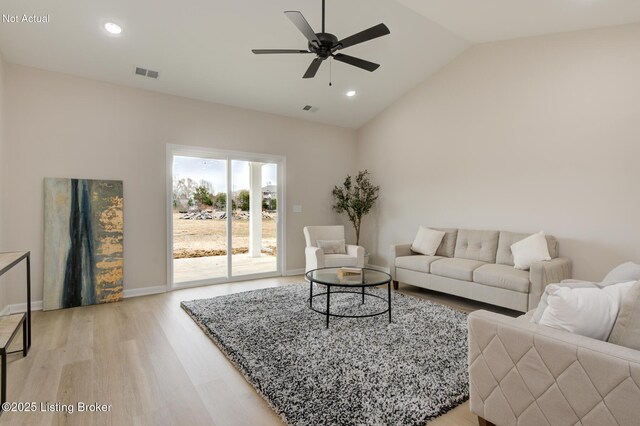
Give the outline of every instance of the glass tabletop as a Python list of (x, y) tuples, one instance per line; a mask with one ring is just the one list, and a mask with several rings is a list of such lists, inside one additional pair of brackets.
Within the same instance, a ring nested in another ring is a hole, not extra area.
[[(391, 276), (387, 273), (369, 268), (346, 268), (346, 273), (342, 274), (339, 272), (344, 268), (334, 267), (313, 270), (306, 273), (306, 277), (310, 281), (325, 285), (348, 286), (374, 286), (383, 284), (387, 284), (391, 280)], [(355, 269), (361, 271), (361, 273), (356, 273), (350, 272)]]

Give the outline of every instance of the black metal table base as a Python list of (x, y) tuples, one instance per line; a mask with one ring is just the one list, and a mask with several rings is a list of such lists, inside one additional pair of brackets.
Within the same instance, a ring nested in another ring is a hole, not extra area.
[[(310, 286), (309, 309), (326, 316), (326, 327), (329, 327), (329, 317), (352, 318), (363, 318), (379, 316), (388, 313), (389, 323), (391, 323), (391, 281), (387, 282), (388, 293), (387, 298), (381, 297), (381, 296), (365, 292), (365, 288), (363, 285), (361, 291), (347, 291), (345, 290), (331, 291), (331, 286), (318, 283), (320, 285), (325, 285), (328, 289), (324, 292), (313, 294), (313, 280), (309, 283)], [(359, 315), (348, 315), (332, 313), (330, 311), (330, 306), (331, 294), (362, 294), (362, 304), (365, 304), (365, 297), (373, 297), (387, 302), (387, 309), (382, 311), (369, 314)], [(313, 307), (313, 298), (323, 296), (326, 295), (326, 310), (322, 311)]]

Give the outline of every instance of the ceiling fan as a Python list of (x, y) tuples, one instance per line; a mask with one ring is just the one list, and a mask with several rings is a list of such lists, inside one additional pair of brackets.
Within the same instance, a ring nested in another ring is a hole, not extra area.
[(372, 72), (381, 65), (337, 52), (341, 50), (391, 33), (386, 25), (382, 23), (360, 32), (340, 40), (335, 35), (325, 32), (325, 0), (322, 0), (322, 32), (316, 34), (300, 11), (284, 11), (285, 14), (302, 33), (308, 39), (308, 50), (284, 49), (252, 49), (253, 54), (314, 54), (316, 55), (303, 77), (305, 79), (314, 77), (323, 61), (331, 57), (338, 61)]

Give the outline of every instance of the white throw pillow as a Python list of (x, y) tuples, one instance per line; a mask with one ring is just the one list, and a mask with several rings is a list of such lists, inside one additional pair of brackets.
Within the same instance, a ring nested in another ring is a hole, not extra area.
[(612, 285), (601, 289), (591, 288), (576, 288), (564, 287), (554, 284), (547, 286), (548, 291), (547, 308), (540, 319), (539, 324), (604, 341), (608, 339), (618, 314), (623, 299), (636, 281)]
[(346, 248), (344, 239), (340, 240), (316, 240), (317, 247), (321, 249), (324, 254), (346, 254)]
[(547, 241), (543, 232), (541, 232), (534, 234), (511, 245), (511, 249), (514, 260), (514, 268), (522, 270), (529, 270), (531, 266), (534, 262), (545, 261), (551, 260), (550, 254), (549, 254)]
[(445, 232), (435, 230), (421, 226), (420, 226), (417, 234), (411, 247), (411, 250), (418, 253), (429, 256), (434, 256), (445, 235)]
[(633, 262), (627, 262), (618, 266), (613, 269), (606, 275), (601, 284), (602, 286), (606, 286), (617, 283), (626, 282), (633, 280), (640, 280), (640, 265)]
[(550, 284), (545, 287), (545, 290), (535, 311), (531, 317), (529, 322), (533, 323), (538, 324), (548, 306), (548, 298), (549, 294), (548, 290), (551, 285), (555, 285), (560, 287), (577, 288), (587, 288), (598, 289), (600, 288), (597, 283), (576, 280), (572, 282), (564, 282), (557, 284)]

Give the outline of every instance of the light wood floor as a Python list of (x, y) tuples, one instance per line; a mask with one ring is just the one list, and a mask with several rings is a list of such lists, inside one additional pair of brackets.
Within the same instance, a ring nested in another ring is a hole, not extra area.
[[(217, 296), (237, 292), (301, 282), (302, 276), (292, 277), (251, 281), (182, 290), (164, 294), (126, 299), (119, 303), (45, 312), (34, 312), (33, 317), (33, 342), (29, 356), (10, 355), (8, 366), (8, 401), (75, 404), (80, 402), (112, 405), (108, 413), (4, 412), (0, 418), (0, 424), (45, 425), (283, 425), (281, 420), (179, 306), (180, 301)], [(436, 301), (467, 312), (487, 306), (401, 284), (400, 291), (419, 297)], [(466, 403), (433, 421), (431, 425), (477, 425), (477, 420), (468, 410)], [(13, 344), (17, 350), (21, 344), (21, 338), (16, 338)]]

